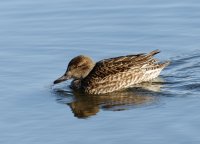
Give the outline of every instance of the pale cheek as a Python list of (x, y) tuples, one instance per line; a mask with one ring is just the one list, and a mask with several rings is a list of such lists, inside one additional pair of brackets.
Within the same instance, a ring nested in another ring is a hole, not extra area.
[(80, 76), (80, 69), (76, 69), (72, 71), (71, 70), (72, 76), (72, 77), (77, 78), (81, 77)]
[(77, 78), (85, 77), (88, 73), (88, 67), (86, 66), (81, 66), (83, 67), (79, 67), (75, 69), (71, 70), (72, 77)]

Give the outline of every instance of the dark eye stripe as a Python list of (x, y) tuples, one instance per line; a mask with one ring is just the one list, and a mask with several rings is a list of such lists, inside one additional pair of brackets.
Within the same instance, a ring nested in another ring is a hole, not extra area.
[(81, 67), (85, 66), (85, 63), (81, 63), (75, 67), (79, 68), (77, 67)]

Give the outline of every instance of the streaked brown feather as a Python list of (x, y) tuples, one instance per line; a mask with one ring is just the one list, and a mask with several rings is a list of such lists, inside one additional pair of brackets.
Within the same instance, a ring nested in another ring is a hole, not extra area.
[[(154, 51), (153, 51), (148, 54), (142, 54), (132, 55), (122, 56), (114, 58), (105, 59), (96, 63), (96, 64), (92, 70), (86, 78), (82, 80), (82, 85), (84, 90), (89, 93), (93, 93), (95, 94), (111, 92), (115, 90), (118, 90), (122, 88), (125, 88), (133, 84), (152, 79), (158, 75), (160, 72), (168, 63), (164, 63), (160, 64), (157, 60), (152, 57), (160, 51), (156, 50)], [(152, 71), (152, 74), (147, 72)], [(154, 74), (153, 71), (154, 71), (158, 74)]]
[(100, 61), (95, 64), (92, 59), (84, 55), (80, 55), (72, 59), (69, 63), (66, 71), (64, 75), (53, 82), (56, 84), (69, 79), (73, 79), (71, 87), (74, 89), (82, 89), (85, 93), (94, 94), (100, 94), (107, 93), (126, 88), (134, 84), (137, 84), (146, 81), (148, 81), (158, 76), (162, 69), (167, 66), (170, 62), (160, 63), (153, 56), (161, 51), (155, 50), (147, 54), (142, 53), (142, 54), (122, 56), (106, 59)]

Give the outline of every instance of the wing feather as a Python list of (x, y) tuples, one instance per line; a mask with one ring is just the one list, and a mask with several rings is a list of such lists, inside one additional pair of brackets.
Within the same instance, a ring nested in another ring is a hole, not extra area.
[(156, 51), (153, 51), (148, 54), (143, 54), (131, 55), (123, 56), (112, 58), (102, 60), (96, 63), (95, 67), (93, 69), (85, 79), (85, 81), (92, 81), (92, 79), (103, 79), (106, 77), (120, 73), (130, 71), (128, 70), (138, 69), (146, 65), (151, 65), (158, 61), (152, 57), (154, 55), (160, 52), (158, 50), (154, 50)]

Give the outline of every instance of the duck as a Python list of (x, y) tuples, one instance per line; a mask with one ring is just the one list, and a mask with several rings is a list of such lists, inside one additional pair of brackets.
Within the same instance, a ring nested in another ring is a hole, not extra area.
[(84, 93), (89, 94), (96, 95), (109, 93), (120, 90), (125, 89), (139, 83), (151, 81), (153, 79), (159, 76), (160, 72), (167, 66), (170, 64), (170, 61), (161, 62), (153, 57), (161, 51), (159, 50), (155, 50), (148, 53), (142, 53), (130, 55), (115, 57), (101, 60), (95, 63), (89, 56), (81, 55), (74, 57), (68, 64), (66, 72), (60, 77), (54, 81), (54, 85), (60, 83), (64, 81), (72, 79), (71, 85), (70, 87), (74, 90), (79, 90)]

